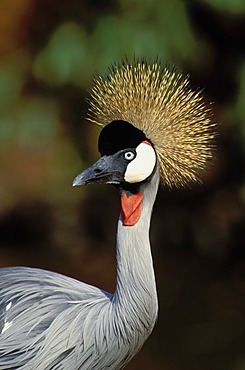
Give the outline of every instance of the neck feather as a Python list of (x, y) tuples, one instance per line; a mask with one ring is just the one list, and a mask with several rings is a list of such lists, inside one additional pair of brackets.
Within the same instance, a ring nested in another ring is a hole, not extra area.
[(143, 194), (143, 202), (141, 215), (137, 223), (133, 226), (125, 226), (119, 217), (117, 239), (117, 283), (116, 290), (113, 297), (113, 301), (118, 310), (118, 314), (125, 317), (133, 322), (138, 330), (142, 332), (142, 337), (147, 337), (152, 330), (157, 316), (157, 310), (158, 306), (155, 279), (149, 237), (149, 232), (152, 209), (155, 199), (159, 183), (159, 173), (157, 168), (151, 180), (143, 185), (140, 190)]

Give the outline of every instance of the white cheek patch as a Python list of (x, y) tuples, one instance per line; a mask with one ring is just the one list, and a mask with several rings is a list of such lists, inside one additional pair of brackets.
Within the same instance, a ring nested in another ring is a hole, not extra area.
[(143, 181), (148, 177), (150, 176), (155, 166), (156, 162), (156, 155), (154, 150), (152, 146), (146, 142), (141, 142), (136, 149), (136, 154), (137, 152), (136, 158), (128, 164), (124, 177), (125, 181), (129, 183), (135, 183)]

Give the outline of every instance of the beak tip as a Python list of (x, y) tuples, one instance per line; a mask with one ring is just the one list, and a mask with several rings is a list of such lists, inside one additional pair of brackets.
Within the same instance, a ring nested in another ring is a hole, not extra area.
[(84, 183), (82, 180), (81, 175), (79, 175), (73, 180), (72, 184), (72, 188), (73, 187), (80, 185), (83, 185)]

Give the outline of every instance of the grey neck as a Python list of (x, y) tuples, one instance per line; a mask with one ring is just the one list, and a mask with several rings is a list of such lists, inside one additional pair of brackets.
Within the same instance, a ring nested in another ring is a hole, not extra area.
[(142, 184), (140, 191), (144, 194), (141, 216), (138, 222), (133, 226), (124, 226), (121, 217), (119, 217), (117, 239), (117, 283), (116, 290), (113, 297), (113, 301), (119, 312), (135, 321), (135, 325), (138, 325), (138, 330), (142, 330), (142, 324), (145, 329), (145, 337), (149, 335), (154, 325), (157, 315), (158, 304), (157, 303), (157, 296), (154, 272), (149, 237), (149, 232), (152, 209), (156, 196), (159, 184), (159, 172), (157, 167), (154, 175), (149, 182)]

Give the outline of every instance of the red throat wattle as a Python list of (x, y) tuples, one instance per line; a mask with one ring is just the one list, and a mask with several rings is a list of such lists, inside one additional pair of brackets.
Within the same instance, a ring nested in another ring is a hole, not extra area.
[(135, 225), (138, 221), (140, 217), (142, 209), (143, 193), (140, 193), (140, 192), (129, 196), (127, 196), (125, 192), (121, 198), (121, 200), (122, 220), (124, 225), (127, 226), (131, 226)]

